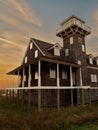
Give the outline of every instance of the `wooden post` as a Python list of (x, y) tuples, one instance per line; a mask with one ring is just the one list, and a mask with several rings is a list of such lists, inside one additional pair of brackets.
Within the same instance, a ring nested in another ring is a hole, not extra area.
[(14, 100), (14, 88), (12, 91), (12, 100)]
[(40, 91), (41, 83), (41, 61), (39, 59), (38, 64), (38, 89), (39, 87), (38, 92), (38, 111), (42, 110), (41, 109), (41, 89)]
[[(61, 109), (60, 108), (60, 91), (61, 90), (57, 89), (57, 110)], [(58, 89), (60, 86), (59, 73), (59, 64), (57, 64), (57, 85)]]
[(24, 67), (23, 69), (23, 76), (22, 83), (22, 87), (24, 87)]
[[(70, 66), (70, 86), (72, 87), (73, 86), (73, 82), (72, 71), (72, 66)], [(73, 108), (73, 89), (71, 89), (71, 105)]]
[[(85, 105), (84, 96), (84, 91), (85, 90), (81, 89), (82, 101), (82, 105), (84, 106)], [(82, 76), (81, 67), (80, 70), (80, 85), (82, 88), (83, 85), (82, 80)]]
[(89, 101), (90, 107), (91, 105), (91, 90), (89, 88), (88, 91)]
[(20, 82), (19, 71), (18, 69), (18, 88), (20, 84)]
[[(28, 87), (32, 86), (31, 85), (31, 66), (29, 64), (28, 73)], [(30, 109), (31, 103), (31, 90), (28, 90), (28, 106)]]
[(8, 99), (8, 90), (6, 90), (6, 99)]
[(17, 90), (17, 103), (19, 102), (19, 98), (20, 94), (19, 96), (19, 90)]

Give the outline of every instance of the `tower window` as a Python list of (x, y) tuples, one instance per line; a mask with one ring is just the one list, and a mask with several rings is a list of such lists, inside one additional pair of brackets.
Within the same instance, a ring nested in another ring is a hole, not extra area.
[(35, 53), (35, 58), (38, 57), (38, 50), (36, 50)]
[(79, 60), (78, 59), (78, 64), (81, 65), (81, 61)]
[(25, 58), (25, 63), (27, 63), (27, 55)]
[(73, 37), (70, 37), (70, 44), (73, 44)]
[(57, 47), (55, 47), (54, 50), (54, 55), (60, 56), (60, 49)]
[(65, 56), (68, 56), (69, 54), (69, 49), (67, 49), (69, 48), (65, 49)]
[(82, 38), (80, 37), (78, 37), (78, 42), (81, 43), (82, 43)]
[(82, 47), (82, 51), (85, 52), (85, 48), (83, 44)]
[(30, 51), (33, 47), (33, 43), (31, 41), (30, 46)]
[(50, 66), (50, 78), (56, 78), (56, 70), (55, 66)]

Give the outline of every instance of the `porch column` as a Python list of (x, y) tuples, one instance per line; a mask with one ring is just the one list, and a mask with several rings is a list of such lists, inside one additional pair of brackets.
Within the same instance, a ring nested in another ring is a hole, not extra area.
[[(21, 90), (21, 92), (22, 98), (21, 96), (22, 100), (22, 105), (24, 105), (24, 90), (25, 89)], [(24, 75), (25, 71), (24, 73), (25, 69), (24, 67), (23, 69), (23, 76), (22, 83), (22, 87), (24, 87)]]
[(14, 88), (12, 91), (12, 100), (14, 100)]
[[(73, 82), (72, 71), (72, 66), (70, 66), (70, 86), (72, 87), (73, 86)], [(73, 89), (71, 89), (71, 105), (73, 108)]]
[[(84, 100), (84, 91), (85, 90), (81, 89), (82, 99), (82, 103), (83, 107), (85, 103)], [(82, 79), (82, 75), (81, 68), (80, 69), (80, 85), (82, 88), (83, 84)]]
[(57, 64), (57, 110), (59, 110), (60, 106), (60, 90), (58, 89), (60, 86), (59, 71), (59, 64)]
[(23, 69), (23, 76), (22, 83), (22, 87), (24, 87), (24, 67)]
[(12, 87), (16, 87), (14, 85), (14, 71), (13, 73), (13, 77), (12, 75), (13, 80), (12, 83)]
[(18, 69), (18, 88), (20, 84), (20, 82), (19, 71)]
[(8, 92), (10, 91), (6, 90), (6, 97), (8, 100)]
[[(31, 65), (29, 65), (28, 70), (28, 87), (31, 87)], [(29, 88), (28, 93), (28, 106), (30, 109), (31, 103), (31, 90)]]
[(38, 64), (38, 109), (40, 112), (41, 108), (41, 89), (40, 91), (41, 83), (41, 61), (39, 59)]
[(88, 91), (89, 101), (90, 107), (91, 105), (91, 91), (89, 87)]

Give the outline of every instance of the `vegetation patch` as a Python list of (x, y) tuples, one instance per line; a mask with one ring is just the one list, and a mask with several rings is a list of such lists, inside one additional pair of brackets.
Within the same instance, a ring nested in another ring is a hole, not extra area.
[(0, 130), (98, 130), (98, 103), (93, 103), (90, 107), (89, 105), (83, 106), (68, 107), (68, 106), (64, 108), (65, 107), (60, 108), (60, 109), (58, 112), (55, 107), (50, 109), (48, 108), (43, 110), (39, 112), (34, 107), (28, 108), (24, 105), (23, 107), (21, 104), (22, 103), (18, 104), (14, 101), (8, 100), (6, 98), (2, 97), (0, 99)]

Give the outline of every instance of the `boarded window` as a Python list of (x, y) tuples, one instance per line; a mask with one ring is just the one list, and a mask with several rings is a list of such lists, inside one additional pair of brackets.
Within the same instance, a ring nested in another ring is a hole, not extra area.
[(73, 44), (73, 37), (70, 37), (70, 44)]
[(56, 70), (55, 66), (50, 66), (50, 78), (56, 78)]
[(25, 58), (25, 63), (27, 63), (27, 55)]
[(35, 57), (38, 57), (38, 50), (36, 50), (35, 53)]
[(62, 79), (67, 79), (68, 77), (67, 70), (64, 68), (62, 68)]
[(33, 43), (31, 41), (30, 46), (30, 51), (33, 47)]
[(69, 49), (67, 49), (69, 48), (65, 49), (65, 56), (68, 56), (69, 54)]
[(60, 56), (60, 49), (57, 47), (55, 47), (54, 50), (54, 55)]

